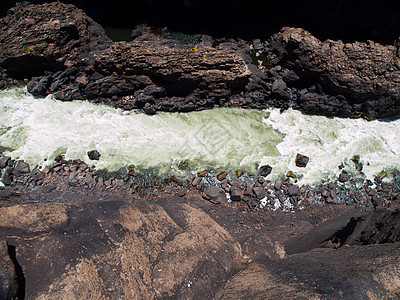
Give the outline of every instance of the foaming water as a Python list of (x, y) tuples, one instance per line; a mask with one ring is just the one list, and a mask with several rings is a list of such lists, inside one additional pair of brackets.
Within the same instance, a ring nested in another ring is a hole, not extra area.
[[(372, 178), (383, 170), (399, 169), (400, 143), (396, 138), (400, 132), (400, 120), (372, 121), (331, 118), (307, 115), (291, 110), (281, 113), (274, 108), (265, 111), (221, 108), (205, 111), (185, 113), (160, 113), (150, 116), (132, 111), (127, 112), (104, 105), (95, 104), (85, 101), (63, 102), (54, 99), (50, 96), (43, 99), (36, 99), (19, 87), (0, 92), (0, 147), (6, 149), (5, 154), (24, 160), (34, 166), (43, 167), (51, 165), (57, 155), (64, 154), (66, 159), (79, 159), (98, 169), (114, 172), (133, 164), (140, 171), (161, 177), (175, 176), (181, 179), (190, 179), (196, 172), (205, 169), (217, 172), (242, 170), (255, 173), (259, 165), (268, 164), (274, 167), (269, 179), (283, 178), (290, 169), (298, 176), (298, 183), (311, 185), (317, 182), (335, 178), (340, 171), (337, 166), (342, 165), (352, 174), (361, 178)], [(297, 153), (308, 155), (311, 159), (306, 168), (295, 167), (295, 157)], [(357, 172), (351, 159), (358, 154), (363, 165), (363, 174)], [(100, 161), (90, 161), (86, 153), (94, 148), (101, 153)]]

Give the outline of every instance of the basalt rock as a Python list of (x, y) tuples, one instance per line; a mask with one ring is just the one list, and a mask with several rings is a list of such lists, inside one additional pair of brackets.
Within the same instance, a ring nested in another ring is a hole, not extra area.
[[(82, 299), (155, 298), (197, 298), (210, 299), (236, 269), (241, 260), (239, 244), (233, 240), (229, 233), (202, 211), (190, 205), (172, 201), (158, 201), (158, 203), (149, 203), (141, 201), (91, 201), (74, 205), (51, 202), (58, 199), (52, 199), (50, 203), (35, 203), (0, 207), (0, 238), (6, 238), (16, 248), (18, 261), (26, 279), (25, 294), (32, 298)], [(13, 287), (10, 283), (5, 287)]]
[[(311, 91), (301, 92), (298, 105), (306, 111), (331, 115), (364, 114), (368, 117), (382, 117), (400, 112), (400, 68), (399, 45), (391, 46), (384, 46), (371, 41), (365, 42), (344, 43), (340, 41), (327, 40), (322, 42), (305, 30), (298, 28), (285, 27), (277, 34), (272, 36), (270, 46), (277, 56), (281, 64), (294, 71), (300, 76), (303, 87), (307, 82), (316, 82), (320, 87), (320, 94)], [(339, 96), (329, 100), (329, 95)], [(324, 91), (327, 95), (323, 96)]]
[[(40, 5), (30, 5), (24, 2), (7, 11), (7, 16), (0, 20), (0, 67), (5, 69), (9, 76), (18, 79), (29, 78), (35, 75), (43, 75), (44, 71), (56, 71), (65, 69), (83, 59), (83, 55), (93, 51), (104, 49), (110, 42), (102, 27), (95, 22), (82, 11), (74, 6), (56, 2)], [(45, 83), (42, 88), (46, 88)]]

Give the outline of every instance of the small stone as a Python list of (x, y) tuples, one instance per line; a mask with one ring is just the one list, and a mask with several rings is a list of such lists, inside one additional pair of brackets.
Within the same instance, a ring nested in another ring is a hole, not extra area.
[(306, 156), (301, 154), (297, 154), (295, 161), (296, 166), (299, 167), (306, 167), (306, 165), (307, 165), (309, 161), (309, 157)]
[(217, 179), (220, 181), (221, 181), (225, 179), (226, 179), (227, 173), (228, 172), (221, 172), (217, 175)]
[(350, 175), (344, 170), (343, 169), (339, 176), (338, 180), (343, 183), (346, 182), (350, 179)]
[(289, 196), (297, 196), (299, 193), (299, 188), (295, 185), (291, 185), (290, 187), (289, 185), (287, 192)]
[(16, 162), (14, 167), (13, 174), (18, 177), (19, 177), (24, 174), (29, 173), (30, 173), (30, 169), (29, 165), (25, 162), (21, 160), (20, 160)]
[(226, 189), (228, 186), (228, 181), (226, 178), (222, 180), (221, 183), (221, 187), (222, 189)]
[(253, 186), (251, 184), (247, 184), (245, 189), (244, 192), (244, 196), (249, 196), (250, 198), (253, 194)]
[(93, 150), (88, 152), (87, 153), (87, 154), (90, 160), (99, 160), (101, 155), (97, 150)]
[(271, 173), (272, 169), (272, 167), (268, 165), (264, 165), (260, 167), (258, 171), (258, 176), (266, 177), (267, 176)]
[(254, 187), (253, 189), (254, 195), (255, 195), (257, 199), (263, 199), (266, 195), (265, 189), (262, 187)]
[(204, 170), (198, 173), (198, 177), (205, 177), (207, 173), (207, 170)]
[(329, 198), (328, 196), (325, 200), (325, 202), (329, 204), (334, 203), (333, 199), (329, 196)]
[(1, 177), (1, 181), (5, 186), (11, 185), (13, 178), (12, 179), (12, 174), (13, 168), (8, 166), (7, 166), (4, 171)]
[(220, 203), (219, 199), (220, 195), (220, 188), (219, 188), (216, 186), (207, 186), (204, 191), (203, 196), (205, 199), (209, 200), (214, 203)]
[(283, 183), (281, 180), (277, 180), (274, 185), (274, 189), (276, 190), (280, 190), (282, 186), (282, 182)]
[(288, 173), (286, 175), (287, 178), (296, 178), (296, 176), (292, 171), (288, 171)]
[(260, 177), (262, 176), (258, 177), (257, 182), (262, 185), (266, 182), (265, 181), (264, 177)]
[(201, 183), (202, 179), (202, 177), (196, 176), (192, 181), (192, 186), (196, 187)]
[(245, 172), (241, 170), (240, 170), (236, 172), (237, 177), (239, 178), (243, 175), (244, 175)]
[(243, 198), (243, 193), (239, 186), (232, 186), (230, 190), (230, 197), (232, 201), (241, 201)]
[(330, 196), (330, 192), (327, 190), (323, 190), (321, 194), (324, 198), (328, 198)]
[(337, 193), (336, 193), (335, 189), (332, 189), (330, 192), (330, 197), (333, 199), (337, 197)]

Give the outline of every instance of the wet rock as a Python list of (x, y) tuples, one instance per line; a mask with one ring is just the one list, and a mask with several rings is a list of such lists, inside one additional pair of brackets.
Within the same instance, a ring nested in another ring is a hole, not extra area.
[(344, 170), (343, 169), (338, 178), (339, 181), (343, 183), (347, 182), (350, 178), (350, 175)]
[(207, 171), (205, 170), (203, 171), (202, 171), (198, 173), (198, 177), (205, 177), (207, 173)]
[(279, 99), (289, 100), (290, 99), (290, 95), (287, 91), (287, 86), (285, 82), (281, 79), (277, 79), (279, 80), (274, 81), (271, 88), (272, 94)]
[(18, 286), (17, 281), (17, 276), (15, 266), (9, 254), (7, 242), (5, 240), (1, 240), (0, 243), (0, 299), (6, 299), (4, 300), (12, 299), (16, 299), (17, 295)]
[(16, 162), (14, 168), (13, 173), (15, 176), (20, 177), (22, 175), (30, 172), (30, 168), (28, 164), (26, 162), (19, 160), (17, 161)]
[(243, 198), (243, 191), (239, 188), (241, 187), (236, 186), (232, 186), (230, 189), (230, 199), (233, 201), (241, 201)]
[(224, 180), (226, 178), (227, 174), (227, 172), (221, 172), (217, 175), (217, 179), (220, 181)]
[(222, 180), (221, 183), (221, 188), (223, 189), (227, 189), (228, 187), (228, 181), (226, 178)]
[(94, 150), (87, 152), (87, 154), (90, 160), (99, 160), (101, 156), (101, 155), (97, 150)]
[(272, 167), (268, 165), (264, 165), (260, 167), (257, 174), (260, 176), (266, 177), (267, 176), (271, 173), (272, 169)]
[(296, 156), (295, 163), (297, 167), (306, 167), (309, 161), (309, 157), (306, 156), (301, 154), (297, 154)]
[(329, 191), (325, 189), (325, 190), (322, 191), (321, 194), (324, 198), (326, 198), (330, 196), (330, 191)]
[(196, 176), (192, 181), (192, 183), (191, 181), (192, 186), (196, 187), (201, 183), (202, 179), (202, 177)]
[(203, 196), (205, 199), (210, 201), (215, 204), (220, 203), (220, 191), (221, 191), (218, 187), (214, 186), (208, 186), (204, 188)]
[(10, 157), (7, 157), (3, 156), (1, 157), (0, 158), (0, 168), (5, 168), (8, 164), (9, 159), (10, 161)]
[(7, 186), (12, 184), (13, 178), (12, 176), (13, 168), (9, 166), (7, 166), (4, 170), (2, 175), (1, 178), (1, 182), (5, 185)]

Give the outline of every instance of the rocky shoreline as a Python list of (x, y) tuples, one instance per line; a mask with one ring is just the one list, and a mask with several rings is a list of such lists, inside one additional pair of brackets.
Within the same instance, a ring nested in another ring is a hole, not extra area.
[(49, 299), (57, 295), (58, 299), (102, 298), (114, 299), (123, 296), (137, 298), (174, 298), (233, 299), (287, 297), (295, 299), (340, 297), (347, 300), (362, 297), (369, 293), (394, 300), (400, 294), (398, 257), (400, 202), (398, 190), (377, 177), (374, 186), (367, 185), (355, 190), (345, 188), (339, 181), (352, 181), (342, 172), (337, 181), (321, 186), (319, 192), (295, 185), (288, 180), (271, 182), (260, 176), (255, 184), (240, 185), (237, 181), (226, 180), (227, 173), (218, 174), (219, 184), (212, 186), (202, 186), (200, 181), (209, 175), (201, 171), (189, 187), (172, 180), (162, 186), (136, 186), (134, 180), (137, 175), (132, 167), (123, 178), (110, 177), (106, 180), (97, 172), (80, 161), (65, 161), (58, 159), (50, 169), (32, 169), (23, 161), (1, 157), (2, 182), (8, 184), (0, 189), (0, 236), (2, 240), (0, 251), (3, 263), (0, 267), (0, 295), (6, 299), (23, 299), (30, 297)]
[[(163, 178), (161, 182), (151, 181), (144, 184), (137, 180), (138, 175), (133, 165), (129, 167), (125, 175), (118, 175), (108, 174), (91, 168), (79, 160), (65, 160), (59, 155), (51, 168), (37, 169), (32, 169), (22, 160), (14, 160), (9, 157), (0, 156), (0, 182), (4, 185), (26, 192), (50, 192), (54, 190), (79, 193), (101, 197), (111, 196), (124, 198), (149, 200), (165, 197), (180, 197), (186, 200), (206, 200), (212, 204), (235, 205), (244, 206), (251, 210), (267, 210), (300, 211), (315, 204), (322, 205), (330, 205), (343, 204), (366, 208), (384, 207), (393, 209), (400, 206), (400, 190), (397, 182), (387, 182), (382, 180), (388, 175), (384, 172), (374, 178), (374, 182), (367, 180), (361, 185), (356, 183), (344, 169), (335, 181), (321, 183), (315, 188), (297, 185), (295, 175), (289, 171), (285, 179), (272, 182), (267, 178), (272, 169), (268, 165), (260, 167), (258, 176), (253, 177), (252, 183), (245, 183), (240, 177), (244, 176), (244, 171), (239, 171), (233, 176), (227, 172), (222, 172), (216, 175), (205, 170), (200, 172), (190, 182), (183, 182), (174, 177)], [(93, 159), (99, 159), (97, 150), (88, 154)]]
[(397, 45), (385, 46), (371, 42), (364, 43), (358, 42), (346, 44), (340, 41), (320, 41), (301, 28), (284, 28), (267, 40), (216, 39), (206, 35), (181, 35), (180, 40), (174, 39), (167, 29), (153, 29), (141, 24), (132, 32), (133, 42), (112, 42), (104, 30), (81, 10), (71, 5), (56, 2), (41, 5), (31, 5), (23, 3), (11, 9), (5, 18), (1, 19), (0, 50), (1, 88), (23, 78), (28, 84), (28, 91), (37, 96), (44, 96), (51, 93), (61, 100), (87, 99), (95, 101), (110, 101), (114, 106), (126, 109), (141, 109), (150, 115), (160, 111), (189, 111), (212, 108), (216, 106), (226, 107), (263, 108), (270, 106), (286, 109), (290, 107), (307, 112), (329, 116), (379, 118), (400, 113), (399, 89), (400, 67)]

